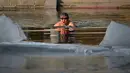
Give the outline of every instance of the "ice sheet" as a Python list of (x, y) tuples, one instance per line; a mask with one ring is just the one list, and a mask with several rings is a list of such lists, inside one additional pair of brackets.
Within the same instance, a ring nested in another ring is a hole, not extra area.
[[(83, 59), (82, 57), (89, 57), (93, 56), (94, 57), (99, 56), (103, 56), (105, 59), (106, 64), (107, 62), (108, 69), (118, 68), (121, 69), (128, 67), (129, 67), (130, 59), (130, 49), (128, 48), (109, 48), (98, 46), (94, 46), (78, 44), (54, 44), (48, 43), (32, 42), (23, 42), (25, 41), (17, 43), (4, 42), (0, 43), (0, 57), (4, 59), (1, 59), (0, 62), (1, 63), (0, 67), (13, 67), (18, 68), (22, 66), (20, 65), (24, 63), (25, 56), (26, 57), (51, 57), (55, 58), (59, 57), (63, 58), (64, 57), (81, 57)], [(19, 62), (20, 63), (15, 63), (15, 61), (19, 61)], [(14, 62), (9, 62), (11, 61), (8, 59), (10, 59)], [(22, 60), (20, 61), (18, 60)]]

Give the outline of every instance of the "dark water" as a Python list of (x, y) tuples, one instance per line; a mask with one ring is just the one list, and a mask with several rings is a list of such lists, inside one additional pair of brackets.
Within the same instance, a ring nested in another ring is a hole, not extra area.
[[(86, 21), (84, 22), (88, 21), (90, 21), (93, 23), (89, 23), (89, 24), (90, 27), (91, 25), (96, 27), (96, 26), (100, 27), (103, 26), (107, 26), (111, 20), (112, 20), (125, 23), (129, 24), (130, 18), (130, 9), (65, 9), (61, 12), (68, 12), (70, 16), (70, 19), (79, 23), (77, 25), (80, 23), (85, 24), (87, 27), (88, 25), (86, 25), (87, 24), (83, 22)], [(39, 9), (35, 10), (27, 10), (11, 11), (1, 11), (0, 14), (5, 14), (5, 15), (10, 17), (14, 22), (16, 22), (22, 26), (27, 27), (38, 27), (49, 26), (56, 23), (57, 21), (57, 11), (56, 13), (55, 9), (45, 9), (47, 10), (43, 9)], [(98, 22), (100, 23), (96, 24), (98, 20)]]
[(121, 23), (130, 24), (130, 9), (64, 9), (63, 12), (68, 12), (70, 15), (71, 19), (75, 21), (75, 20), (78, 21), (80, 22), (78, 23), (82, 23), (82, 21), (89, 21), (92, 22), (87, 25), (91, 26), (96, 26), (94, 27), (98, 26), (97, 27), (107, 26), (111, 20), (116, 21)]
[(1, 11), (0, 14), (2, 15), (3, 14), (9, 17), (15, 22), (19, 24), (24, 27), (41, 27), (48, 26), (53, 23), (55, 23), (55, 22), (57, 19), (56, 15), (55, 17), (56, 13), (55, 15), (55, 10), (51, 9), (53, 10), (28, 10), (14, 11)]

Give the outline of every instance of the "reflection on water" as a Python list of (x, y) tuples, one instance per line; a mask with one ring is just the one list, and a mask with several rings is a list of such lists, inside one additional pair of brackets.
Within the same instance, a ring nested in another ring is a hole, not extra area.
[(129, 68), (124, 69), (120, 68), (116, 68), (108, 69), (105, 63), (103, 58), (101, 57), (96, 57), (96, 56), (92, 58), (92, 57), (85, 56), (77, 57), (73, 57), (75, 56), (71, 57), (70, 56), (68, 57), (50, 57), (38, 55), (29, 55), (31, 56), (24, 55), (20, 55), (14, 54), (16, 55), (11, 55), (3, 54), (5, 55), (0, 55), (1, 58), (0, 63), (1, 61), (0, 68), (0, 73), (44, 73), (42, 72), (49, 73), (63, 73), (61, 72), (66, 73), (87, 73), (85, 72), (90, 73), (129, 73)]

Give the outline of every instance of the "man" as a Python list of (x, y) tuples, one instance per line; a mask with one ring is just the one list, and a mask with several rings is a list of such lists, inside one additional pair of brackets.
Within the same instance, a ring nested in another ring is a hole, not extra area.
[(66, 13), (61, 13), (60, 17), (60, 21), (55, 24), (54, 26), (56, 29), (56, 30), (60, 32), (60, 41), (63, 43), (67, 43), (68, 42), (69, 32), (73, 32), (76, 26), (69, 20), (69, 15)]

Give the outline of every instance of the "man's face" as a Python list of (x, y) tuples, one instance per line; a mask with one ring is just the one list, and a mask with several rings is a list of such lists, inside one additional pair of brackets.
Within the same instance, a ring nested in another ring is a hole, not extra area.
[(68, 21), (68, 20), (67, 16), (60, 16), (61, 23), (62, 21), (65, 25)]

